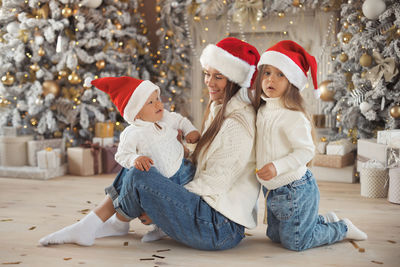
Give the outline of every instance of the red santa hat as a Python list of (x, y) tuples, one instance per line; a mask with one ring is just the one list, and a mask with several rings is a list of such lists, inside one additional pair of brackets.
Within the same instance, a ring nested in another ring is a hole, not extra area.
[(289, 40), (285, 40), (279, 42), (265, 51), (261, 56), (260, 60), (258, 63), (258, 70), (263, 65), (270, 65), (276, 67), (284, 74), (291, 84), (295, 85), (301, 92), (304, 89), (307, 82), (307, 73), (310, 68), (314, 87), (314, 96), (319, 99), (320, 91), (318, 88), (317, 77), (317, 63), (314, 57), (309, 54), (305, 49), (295, 42)]
[(141, 80), (126, 76), (120, 77), (107, 77), (101, 78), (91, 81), (91, 84), (97, 88), (109, 94), (112, 101), (115, 105), (123, 118), (129, 123), (133, 123), (137, 114), (141, 110), (149, 96), (155, 91), (158, 91), (158, 94), (160, 94), (160, 90), (158, 86), (147, 80)]
[(211, 44), (207, 45), (200, 57), (200, 62), (203, 68), (207, 66), (217, 70), (230, 80), (246, 88), (250, 87), (256, 76), (256, 66), (260, 57), (259, 53), (255, 47), (234, 37), (229, 37), (222, 40), (215, 45)]

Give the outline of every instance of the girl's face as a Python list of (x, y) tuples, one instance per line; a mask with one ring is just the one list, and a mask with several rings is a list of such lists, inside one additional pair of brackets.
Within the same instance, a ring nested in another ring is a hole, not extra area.
[(142, 108), (139, 112), (135, 118), (142, 119), (140, 120), (151, 122), (156, 122), (161, 120), (163, 116), (163, 113), (164, 109), (163, 104), (160, 99), (158, 95), (158, 91), (156, 89), (149, 97)]
[(263, 91), (266, 96), (270, 98), (277, 98), (282, 96), (289, 87), (289, 82), (287, 78), (285, 76), (279, 69), (274, 67), (270, 65), (266, 65), (265, 67), (264, 65), (262, 76), (263, 74), (261, 85)]
[(217, 70), (213, 68), (206, 66), (204, 69), (204, 81), (208, 89), (209, 93), (210, 99), (219, 103), (222, 103), (225, 93), (225, 88), (227, 84), (228, 79)]

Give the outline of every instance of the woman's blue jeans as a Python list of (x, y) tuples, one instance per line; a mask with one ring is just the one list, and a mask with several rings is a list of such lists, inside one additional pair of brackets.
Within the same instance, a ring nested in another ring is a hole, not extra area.
[(212, 208), (199, 196), (190, 192), (180, 185), (161, 175), (156, 168), (152, 167), (148, 172), (137, 170), (136, 168), (126, 169), (122, 169), (111, 186), (106, 188), (106, 192), (112, 200), (115, 208), (117, 212), (130, 219), (138, 218), (144, 211), (151, 218), (154, 223), (173, 239), (194, 248), (204, 250), (221, 250), (233, 248), (244, 238), (244, 227), (230, 220)]
[[(347, 227), (343, 221), (332, 223), (326, 223), (323, 217), (318, 214), (320, 193), (314, 177), (309, 169), (302, 178), (287, 185), (270, 191), (267, 197), (267, 223), (268, 221), (267, 235), (273, 242), (282, 243), (283, 246), (291, 250), (300, 251), (314, 247), (337, 242), (345, 238)], [(265, 187), (263, 188), (264, 196), (266, 193)]]

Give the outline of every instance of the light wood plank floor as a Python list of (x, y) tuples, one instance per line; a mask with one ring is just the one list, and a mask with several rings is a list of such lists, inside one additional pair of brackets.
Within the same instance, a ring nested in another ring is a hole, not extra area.
[[(38, 240), (43, 236), (75, 222), (84, 216), (82, 212), (86, 209), (91, 209), (104, 198), (103, 189), (113, 181), (113, 175), (101, 175), (92, 177), (65, 176), (46, 181), (0, 178), (0, 265), (11, 264), (17, 266), (165, 266), (296, 266), (400, 266), (400, 205), (390, 203), (385, 199), (369, 199), (360, 197), (360, 184), (350, 184), (319, 182), (321, 194), (320, 212), (335, 211), (339, 217), (348, 217), (369, 236), (369, 240), (355, 243), (361, 248), (365, 248), (365, 252), (360, 252), (347, 240), (328, 246), (316, 248), (301, 252), (293, 252), (271, 242), (265, 235), (266, 226), (261, 223), (262, 212), (260, 212), (258, 228), (247, 231), (248, 236), (236, 248), (227, 251), (213, 252), (200, 251), (188, 248), (170, 239), (144, 244), (140, 242), (141, 236), (149, 230), (149, 226), (144, 226), (136, 220), (131, 223), (131, 232), (128, 236), (97, 239), (93, 247), (81, 247), (73, 244), (46, 247), (38, 246)], [(263, 201), (260, 197), (260, 210), (263, 211)], [(156, 252), (167, 248), (170, 251)], [(165, 258), (152, 257), (155, 254)], [(152, 258), (155, 260), (140, 260), (146, 258)]]

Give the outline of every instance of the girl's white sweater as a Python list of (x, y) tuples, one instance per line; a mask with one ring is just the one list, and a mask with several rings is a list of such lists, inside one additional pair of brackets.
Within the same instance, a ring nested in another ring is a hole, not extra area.
[(306, 165), (313, 157), (315, 148), (311, 133), (311, 123), (302, 112), (289, 110), (282, 106), (280, 102), (280, 98), (270, 98), (262, 97), (267, 102), (258, 110), (257, 119), (257, 132), (256, 147), (257, 169), (261, 169), (266, 164), (272, 162), (277, 170), (277, 176), (268, 181), (262, 180), (257, 177), (260, 183), (270, 190), (286, 185), (303, 177), (307, 169)]
[[(260, 186), (255, 176), (255, 111), (251, 105), (240, 100), (239, 92), (228, 103), (225, 114), (226, 118), (222, 125), (220, 130), (206, 152), (199, 155), (197, 169), (194, 179), (185, 186), (186, 189), (201, 196), (210, 206), (231, 220), (248, 228), (254, 228), (257, 224), (257, 202)], [(218, 105), (212, 103), (209, 116), (205, 124), (205, 128), (203, 132), (207, 129), (222, 105)]]

